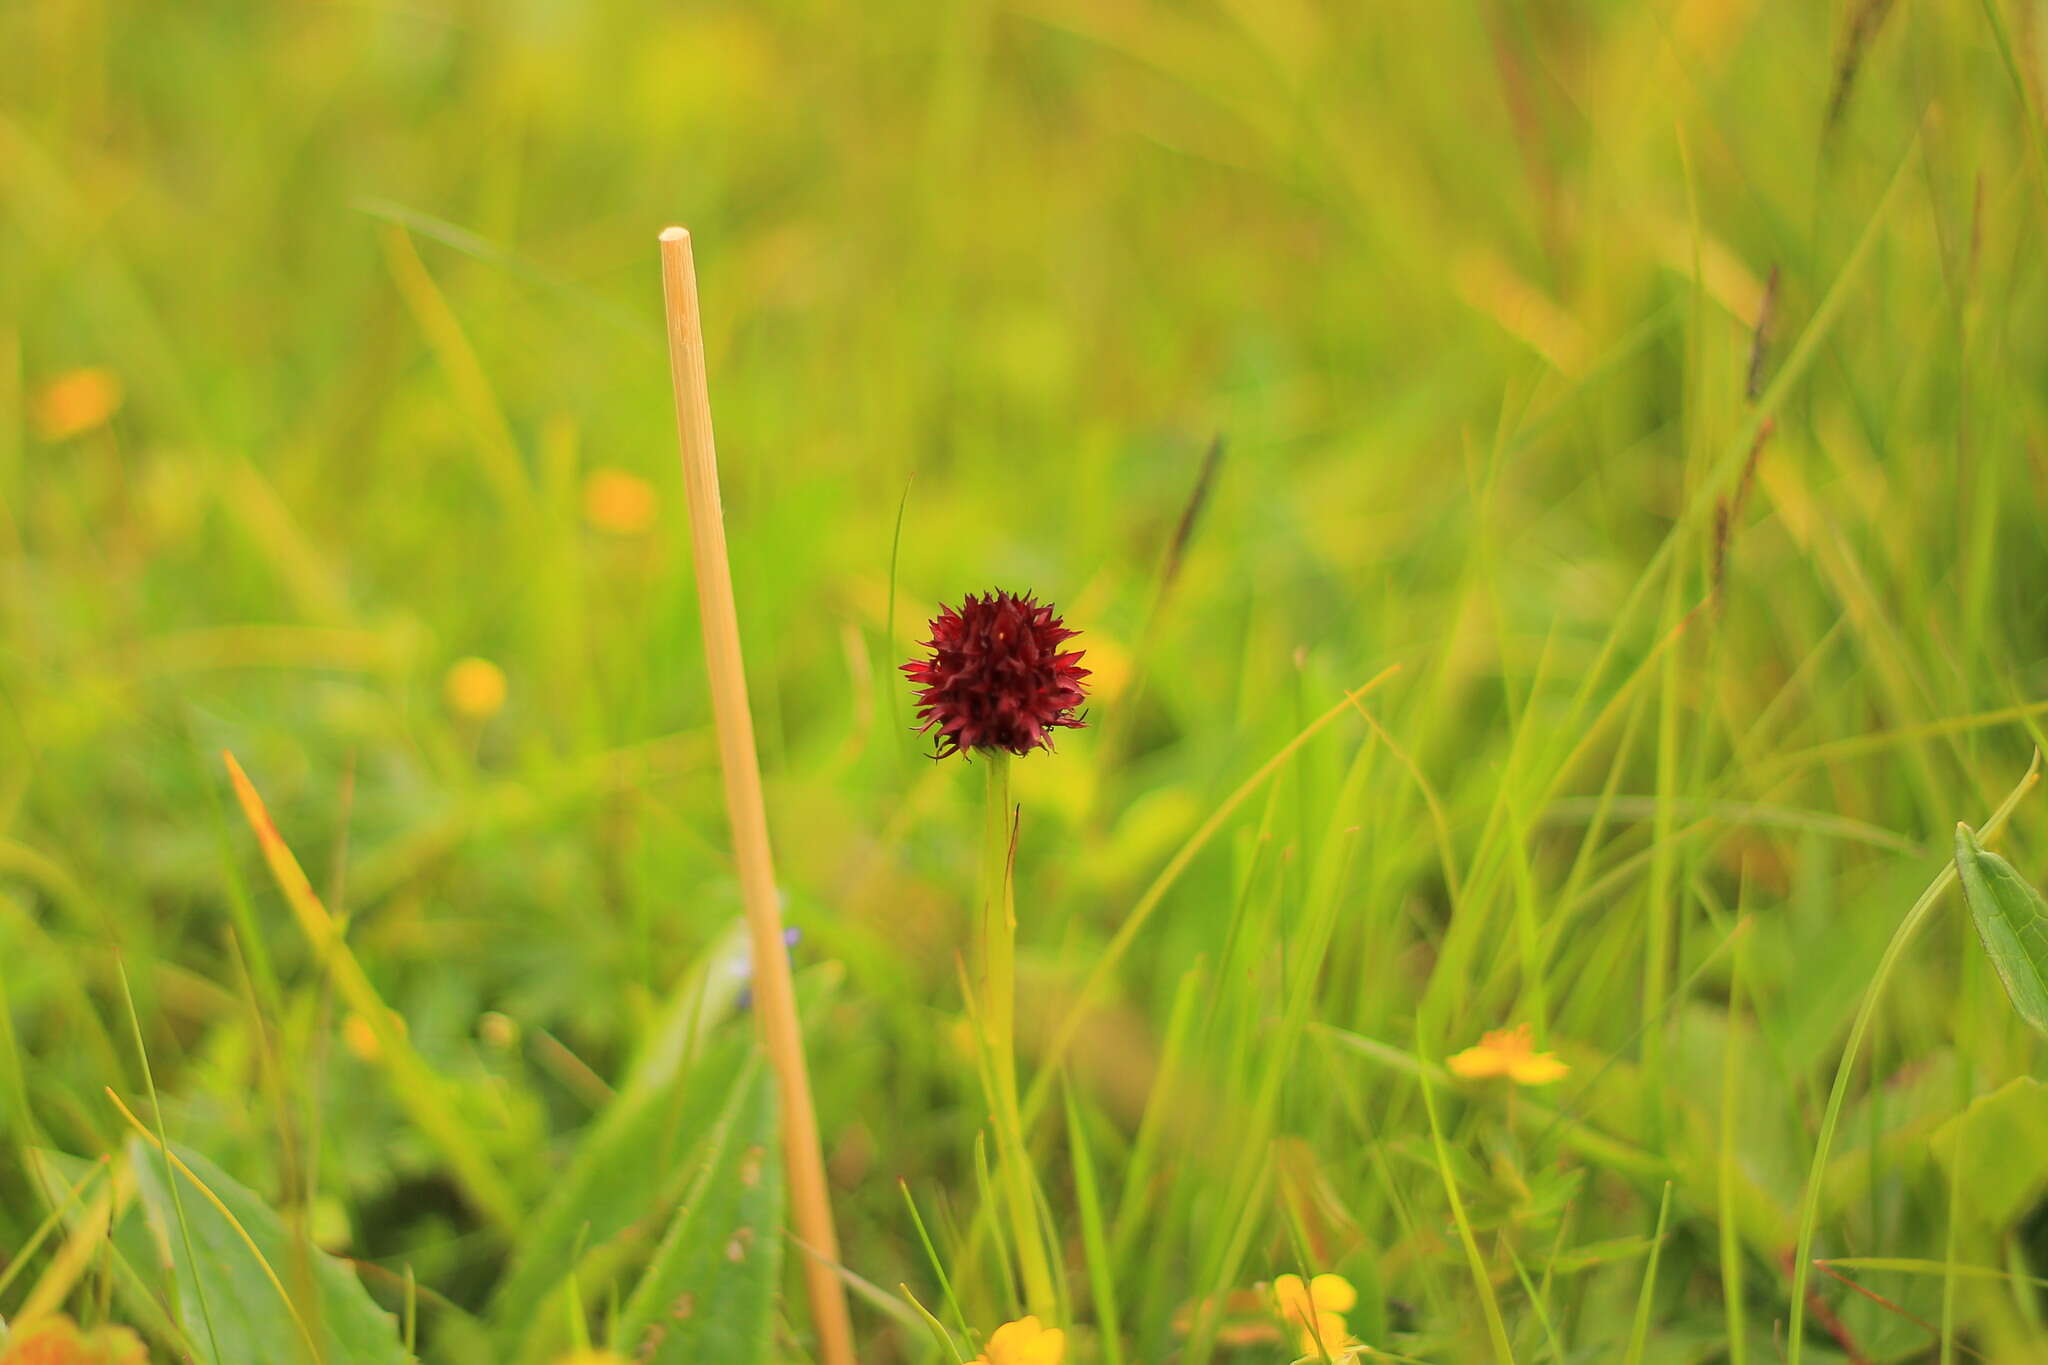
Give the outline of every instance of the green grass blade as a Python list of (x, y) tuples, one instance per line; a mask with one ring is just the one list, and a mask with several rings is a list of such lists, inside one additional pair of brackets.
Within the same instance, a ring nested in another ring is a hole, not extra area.
[(1396, 674), (1399, 666), (1390, 666), (1347, 694), (1344, 699), (1307, 724), (1223, 801), (1176, 853), (1142, 895), (1092, 965), (1044, 1055), (1039, 1079), (1034, 1082), (1022, 1107), (1027, 1128), (1040, 1112), (1050, 1093), (1051, 1079), (1088, 1017), (1088, 1007), (1104, 993), (1124, 954), (1183, 873), (1238, 809), (1264, 783), (1283, 768), (1314, 735)]
[(1067, 1127), (1077, 1202), (1104, 1365), (1123, 1365), (1115, 1268), (1108, 1246), (1092, 1157), (1083, 1122), (1070, 1085), (1065, 1090)]
[[(942, 1292), (947, 1306), (964, 1336), (971, 1335), (966, 1317), (960, 1306), (952, 1284), (906, 1181), (899, 1178), (898, 1185), (906, 1207), (924, 1253)], [(924, 1311), (921, 1305), (917, 1305), (920, 1312)], [(946, 1332), (941, 1325), (941, 1334)]]
[(1735, 936), (1722, 1045), (1723, 1057), (1717, 1161), (1718, 1234), (1721, 1288), (1728, 1341), (1728, 1365), (1748, 1365), (1748, 1335), (1743, 1252), (1736, 1211), (1739, 1170), (1740, 1104), (1743, 1051), (1738, 1014), (1746, 960), (1745, 928), (1739, 924)]
[[(171, 1193), (171, 1209), (180, 1237), (188, 1266), (197, 1266), (190, 1223), (177, 1182), (173, 1177), (171, 1151), (164, 1123), (162, 1110), (125, 967), (117, 958), (117, 967), (139, 1064), (142, 1070), (156, 1126), (155, 1139), (162, 1158), (164, 1183)], [(208, 1342), (216, 1361), (223, 1361), (218, 1333), (214, 1325), (208, 1293), (208, 1278), (195, 1272), (190, 1277), (191, 1292), (207, 1332)]]
[(1669, 1220), (1672, 1186), (1668, 1181), (1663, 1188), (1655, 1234), (1650, 1250), (1636, 1307), (1626, 1365), (1640, 1365), (1648, 1338), (1656, 1283)]
[(421, 1129), (441, 1147), (457, 1177), (481, 1211), (508, 1232), (523, 1226), (524, 1216), (519, 1200), (484, 1148), (459, 1115), (440, 1080), (420, 1056), (407, 1036), (392, 1023), (393, 1017), (283, 839), (257, 791), (232, 755), (223, 755), (243, 811), (279, 887), (314, 950), (322, 958), (345, 1002), (363, 1019), (377, 1039), (379, 1055), (390, 1076), (394, 1095)]
[[(1787, 1365), (1801, 1365), (1810, 1264), (1828, 1158), (1854, 1068), (1877, 1006), (1896, 967), (1929, 914), (1959, 874), (1953, 860), (1941, 869), (1909, 910), (1884, 951), (1856, 1015), (1836, 1071), (1816, 1143), (1803, 1198), (1793, 1259)], [(2031, 766), (1978, 833), (1980, 838), (2001, 827), (2020, 800), (2039, 780), (2041, 755), (2037, 750)]]
[(1418, 1074), (1438, 1170), (1473, 1283), (1481, 1304), (1496, 1360), (1503, 1365), (1512, 1365), (1514, 1352), (1491, 1279), (1481, 1254), (1453, 1172), (1438, 1113), (1433, 1084), (1426, 1069)]

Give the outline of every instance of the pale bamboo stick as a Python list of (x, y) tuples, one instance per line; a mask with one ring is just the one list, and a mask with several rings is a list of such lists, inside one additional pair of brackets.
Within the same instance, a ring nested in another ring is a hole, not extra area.
[(724, 531), (690, 233), (680, 227), (669, 227), (659, 237), (678, 435), (689, 510), (703, 640), (734, 849), (752, 944), (755, 1010), (780, 1089), (784, 1151), (795, 1226), (805, 1251), (805, 1278), (824, 1365), (854, 1365), (855, 1353), (844, 1286), (837, 1272), (839, 1257), (794, 993), (786, 954)]

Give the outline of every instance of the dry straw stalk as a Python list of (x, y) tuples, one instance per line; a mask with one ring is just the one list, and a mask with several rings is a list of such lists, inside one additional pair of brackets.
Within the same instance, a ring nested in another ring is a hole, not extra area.
[(786, 954), (726, 544), (690, 235), (684, 228), (670, 227), (659, 234), (667, 329), (682, 466), (688, 500), (704, 647), (734, 849), (751, 938), (757, 1018), (780, 1089), (784, 1148), (796, 1230), (806, 1252), (804, 1272), (824, 1365), (854, 1365), (855, 1356), (845, 1291), (838, 1273), (839, 1256), (791, 977)]

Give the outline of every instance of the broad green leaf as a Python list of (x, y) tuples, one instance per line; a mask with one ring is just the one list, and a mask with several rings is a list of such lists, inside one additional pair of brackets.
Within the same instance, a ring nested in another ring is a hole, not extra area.
[(198, 1360), (216, 1365), (287, 1365), (316, 1359), (338, 1365), (408, 1365), (394, 1317), (377, 1306), (348, 1266), (293, 1235), (263, 1201), (196, 1153), (172, 1144), (171, 1176), (178, 1181), (174, 1198), (162, 1152), (138, 1138), (129, 1141), (128, 1159), (154, 1246), (153, 1264), (174, 1279), (181, 1319)]
[[(642, 1256), (661, 1234), (662, 1220), (690, 1177), (687, 1160), (700, 1144), (739, 1074), (752, 1039), (735, 1035), (694, 1062), (680, 1081), (671, 1072), (660, 1085), (631, 1085), (613, 1099), (585, 1137), (520, 1238), (513, 1266), (493, 1298), (490, 1315), (508, 1352), (525, 1359), (530, 1329), (582, 1256), (614, 1246), (629, 1253), (636, 1244)], [(580, 1286), (587, 1299), (602, 1287), (587, 1279)], [(562, 1319), (542, 1316), (543, 1324)]]
[(1998, 1232), (2013, 1225), (2048, 1192), (2048, 1149), (2039, 1138), (2048, 1128), (2048, 1087), (2030, 1077), (2019, 1077), (1991, 1094), (1979, 1098), (1936, 1130), (1929, 1143), (1936, 1159), (1948, 1175), (1963, 1210), (1978, 1224)]
[(660, 1245), (613, 1327), (613, 1347), (649, 1365), (755, 1365), (768, 1357), (773, 1309), (781, 1272), (783, 1196), (774, 1093), (770, 1075), (756, 1062), (745, 1069), (699, 1154), (696, 1177)]
[[(185, 1338), (170, 1316), (168, 1287), (161, 1285), (159, 1256), (142, 1213), (134, 1201), (123, 1159), (117, 1159), (106, 1186), (116, 1193), (107, 1234), (111, 1244), (109, 1263), (127, 1321), (160, 1341), (179, 1342)], [(52, 1208), (63, 1208), (65, 1229), (75, 1232), (82, 1224), (91, 1195), (79, 1200), (66, 1199), (96, 1168), (99, 1162), (45, 1149), (31, 1149), (27, 1162)]]
[[(112, 1172), (101, 1174), (99, 1160), (78, 1157), (48, 1149), (31, 1149), (28, 1154), (30, 1171), (40, 1185), (51, 1208), (64, 1207), (64, 1226), (76, 1229), (93, 1192), (109, 1190), (121, 1191), (123, 1184)], [(109, 1234), (118, 1251), (132, 1258), (141, 1256), (140, 1264), (153, 1264), (153, 1253), (140, 1219), (134, 1216), (134, 1207), (124, 1192), (111, 1210)], [(74, 1191), (83, 1192), (81, 1197), (73, 1198)]]
[(1968, 826), (1959, 824), (1956, 834), (1956, 864), (1979, 936), (2019, 1015), (2037, 1030), (2048, 1035), (2048, 903), (2004, 858), (1984, 850)]
[(549, 1360), (560, 1352), (569, 1314), (560, 1298), (573, 1270), (585, 1299), (601, 1296), (620, 1266), (640, 1263), (661, 1232), (691, 1173), (686, 1160), (704, 1137), (751, 1048), (752, 1027), (720, 1028), (746, 986), (749, 946), (744, 921), (738, 919), (675, 988), (616, 1094), (577, 1139), (575, 1150), (514, 1243), (510, 1270), (493, 1293), (487, 1313), (506, 1365)]

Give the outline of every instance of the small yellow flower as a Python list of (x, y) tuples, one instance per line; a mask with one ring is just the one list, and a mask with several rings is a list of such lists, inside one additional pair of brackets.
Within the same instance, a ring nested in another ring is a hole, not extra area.
[[(341, 1033), (344, 1044), (351, 1053), (364, 1062), (376, 1062), (382, 1058), (382, 1046), (376, 1031), (368, 1018), (352, 1010), (343, 1021)], [(387, 1020), (395, 1032), (402, 1037), (408, 1032), (405, 1019), (394, 1011), (386, 1010)]]
[(1027, 1316), (998, 1328), (989, 1338), (975, 1365), (1060, 1365), (1064, 1357), (1065, 1334), (1062, 1330), (1044, 1328), (1036, 1316)]
[(1534, 1052), (1532, 1027), (1525, 1023), (1513, 1028), (1486, 1032), (1478, 1045), (1449, 1057), (1447, 1064), (1452, 1074), (1467, 1079), (1482, 1079), (1505, 1075), (1518, 1085), (1537, 1086), (1554, 1082), (1568, 1073), (1569, 1067), (1550, 1052)]
[(1273, 1293), (1282, 1319), (1297, 1335), (1302, 1356), (1317, 1359), (1339, 1357), (1352, 1342), (1345, 1316), (1356, 1304), (1357, 1292), (1345, 1277), (1323, 1272), (1305, 1283), (1298, 1274), (1283, 1274), (1273, 1281)]
[(105, 424), (121, 406), (123, 395), (121, 383), (110, 371), (97, 367), (72, 370), (58, 376), (43, 387), (36, 397), (33, 408), (34, 425), (43, 440), (54, 443), (91, 431)]
[(496, 714), (504, 705), (507, 694), (507, 681), (502, 669), (487, 659), (472, 657), (459, 660), (448, 671), (444, 685), (446, 699), (451, 709), (462, 717), (477, 721), (485, 720)]
[(496, 1050), (508, 1051), (517, 1046), (520, 1039), (520, 1029), (517, 1022), (505, 1014), (495, 1011), (486, 1011), (480, 1017), (478, 1023), (479, 1035), (485, 1043)]
[(583, 505), (586, 522), (595, 530), (623, 537), (637, 537), (650, 530), (658, 517), (659, 501), (655, 488), (648, 480), (623, 469), (604, 468), (591, 471), (583, 485)]
[(626, 1358), (610, 1351), (594, 1350), (581, 1350), (558, 1358), (553, 1365), (631, 1365)]
[(36, 1323), (18, 1323), (0, 1348), (0, 1365), (147, 1365), (147, 1353), (141, 1341), (125, 1327), (103, 1326), (82, 1334), (70, 1319), (60, 1315)]

